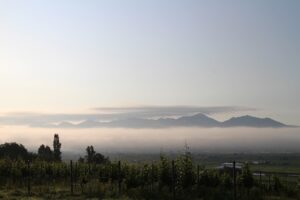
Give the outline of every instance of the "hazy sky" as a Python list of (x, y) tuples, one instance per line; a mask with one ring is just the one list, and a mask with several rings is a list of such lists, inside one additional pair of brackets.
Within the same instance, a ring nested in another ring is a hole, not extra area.
[(240, 106), (258, 109), (263, 114), (287, 123), (300, 125), (300, 65), (300, 0), (229, 0), (225, 1), (161, 0), (142, 1), (138, 0), (113, 0), (99, 1), (53, 0), (49, 1), (31, 0), (0, 0), (0, 112), (39, 112), (50, 113), (88, 112), (90, 108), (103, 107), (149, 105), (231, 106)]

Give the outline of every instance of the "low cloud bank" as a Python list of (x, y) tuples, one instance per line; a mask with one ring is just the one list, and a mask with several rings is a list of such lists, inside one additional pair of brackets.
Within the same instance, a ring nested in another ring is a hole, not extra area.
[(159, 129), (130, 129), (118, 128), (114, 129), (106, 128), (80, 129), (54, 129), (22, 127), (18, 126), (16, 127), (0, 127), (0, 132), (1, 136), (0, 143), (9, 142), (15, 142), (22, 143), (31, 150), (36, 151), (41, 144), (52, 146), (53, 134), (59, 133), (63, 152), (84, 153), (85, 149), (88, 145), (93, 145), (97, 151), (105, 153), (159, 153), (160, 151), (167, 152), (177, 152), (183, 150), (185, 143), (188, 144), (193, 152), (211, 152), (216, 153), (253, 152), (257, 153), (264, 152), (278, 153), (287, 152), (300, 152), (300, 128), (284, 128), (280, 129), (266, 128), (259, 129), (255, 128), (230, 128), (226, 129), (218, 128), (205, 129), (201, 128), (181, 128)]
[[(169, 117), (173, 118), (193, 115), (198, 113), (202, 113), (208, 115), (224, 113), (233, 113), (243, 111), (251, 111), (256, 110), (252, 108), (240, 107), (236, 106), (218, 107), (208, 107), (186, 106), (144, 106), (142, 107), (116, 107), (94, 108), (92, 109), (93, 113), (79, 113), (75, 114), (61, 113), (57, 114), (41, 113), (8, 113), (0, 115), (0, 125), (22, 126), (41, 127), (57, 127), (57, 125), (64, 124), (66, 129), (68, 123), (70, 125), (79, 123), (84, 122), (107, 122), (124, 120), (141, 119), (145, 119), (164, 118)], [(128, 127), (125, 125), (123, 126), (117, 126), (120, 127)], [(75, 128), (83, 128), (81, 127), (72, 127)]]

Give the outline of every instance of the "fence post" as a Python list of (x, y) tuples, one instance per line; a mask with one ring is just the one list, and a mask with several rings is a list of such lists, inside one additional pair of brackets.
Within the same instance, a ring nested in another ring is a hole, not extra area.
[(71, 186), (70, 184), (71, 188), (71, 195), (73, 195), (73, 163), (71, 159), (70, 164), (70, 178)]
[(154, 176), (154, 166), (152, 162), (151, 167), (151, 192), (153, 192)]
[(30, 169), (30, 162), (28, 159), (27, 164), (28, 175), (27, 180), (27, 189), (29, 197), (31, 194), (31, 185), (30, 181), (31, 183), (30, 176), (31, 176)]
[(233, 196), (234, 200), (238, 199), (237, 198), (236, 189), (236, 163), (234, 159), (233, 164)]
[(262, 174), (260, 170), (259, 175), (260, 188), (262, 185)]
[(173, 159), (172, 161), (172, 190), (173, 200), (175, 200), (176, 196), (175, 191), (175, 163)]
[(198, 163), (197, 168), (197, 185), (199, 188), (200, 184), (200, 167)]
[(271, 188), (271, 178), (269, 173), (268, 175), (268, 189), (270, 192)]
[[(74, 175), (73, 181), (75, 184), (76, 187), (78, 173), (77, 170), (77, 162), (75, 162)], [(75, 188), (75, 190), (76, 190), (76, 189)]]
[(121, 176), (121, 161), (118, 161), (118, 185), (119, 195), (121, 195), (121, 181), (122, 183)]

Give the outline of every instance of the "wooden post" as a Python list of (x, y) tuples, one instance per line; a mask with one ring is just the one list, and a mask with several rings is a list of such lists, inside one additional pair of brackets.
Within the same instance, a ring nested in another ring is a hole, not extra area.
[(71, 195), (73, 195), (73, 163), (71, 159), (70, 164), (70, 178), (71, 182), (70, 180), (71, 184), (71, 186), (70, 184), (71, 188)]
[(176, 196), (175, 191), (175, 163), (173, 159), (172, 161), (172, 190), (173, 200), (175, 200)]
[(118, 185), (119, 195), (121, 195), (121, 181), (122, 183), (121, 176), (121, 161), (118, 161)]
[(237, 198), (236, 189), (236, 163), (237, 162), (233, 161), (233, 196), (234, 200), (238, 199)]
[(260, 170), (259, 174), (259, 178), (260, 188), (262, 185), (262, 174)]
[[(78, 174), (77, 169), (78, 171), (77, 167), (78, 169), (77, 162), (75, 162), (74, 176), (73, 180), (74, 179), (75, 186), (77, 182), (77, 177), (78, 175), (77, 172)], [(76, 190), (76, 189), (75, 188), (75, 190)]]
[(268, 176), (268, 190), (271, 190), (271, 182), (270, 173)]
[(152, 162), (151, 167), (151, 191), (153, 192), (154, 176), (154, 166)]
[(198, 163), (197, 168), (197, 185), (199, 188), (200, 184), (200, 167)]
[(30, 168), (30, 162), (28, 159), (27, 164), (28, 175), (27, 180), (27, 189), (29, 197), (31, 194), (31, 182), (30, 177), (31, 179), (30, 175), (31, 177)]

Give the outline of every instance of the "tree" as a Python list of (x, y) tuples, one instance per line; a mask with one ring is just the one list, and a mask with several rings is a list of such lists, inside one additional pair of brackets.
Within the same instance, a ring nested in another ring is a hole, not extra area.
[(88, 146), (86, 149), (86, 151), (87, 155), (85, 157), (88, 163), (103, 164), (109, 162), (109, 158), (99, 153), (95, 153), (97, 152), (95, 151), (93, 146)]
[(94, 156), (96, 153), (93, 146), (88, 146), (86, 149), (87, 154), (86, 158), (88, 163), (92, 163), (93, 161)]
[(57, 134), (54, 135), (53, 147), (53, 151), (54, 161), (59, 161), (60, 163), (61, 159), (61, 144), (59, 140), (59, 135)]
[(6, 157), (14, 160), (18, 158), (24, 159), (25, 160), (29, 159), (30, 156), (27, 150), (22, 144), (12, 143), (5, 143), (0, 145), (0, 158), (2, 158)]
[(52, 161), (53, 159), (53, 153), (49, 146), (46, 146), (42, 144), (39, 148), (38, 151), (38, 156), (41, 160), (48, 161)]
[(103, 155), (99, 153), (96, 153), (95, 156), (94, 154), (93, 163), (98, 164), (103, 164), (108, 162), (108, 158), (107, 158)]

